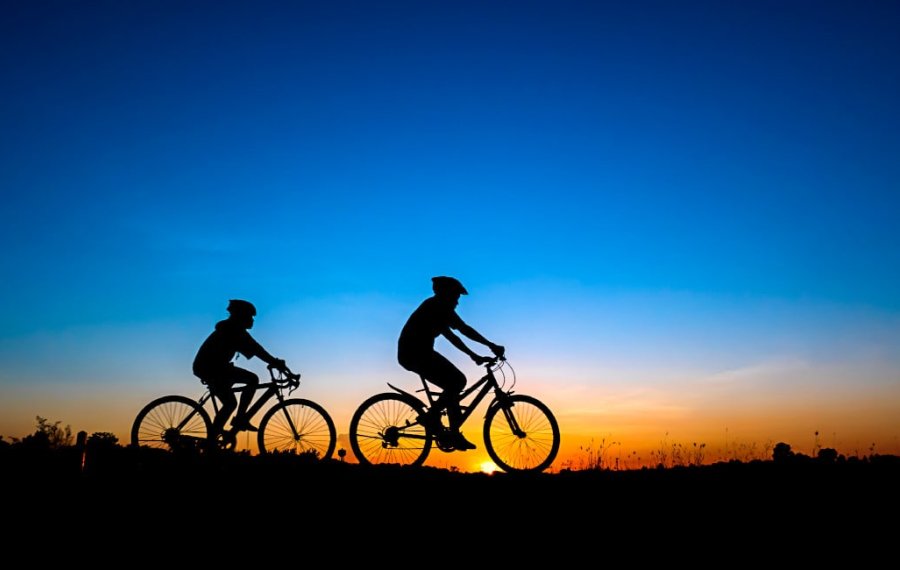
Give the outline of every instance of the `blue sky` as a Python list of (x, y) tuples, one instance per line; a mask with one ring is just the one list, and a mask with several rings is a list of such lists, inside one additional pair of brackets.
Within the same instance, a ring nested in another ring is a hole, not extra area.
[[(0, 107), (0, 185), (3, 189), (0, 386), (7, 395), (0, 434), (22, 436), (37, 413), (94, 431), (116, 431), (65, 405), (75, 391), (95, 406), (122, 398), (122, 419), (159, 390), (193, 391), (190, 358), (231, 297), (249, 298), (261, 309), (254, 335), (321, 381), (319, 398), (340, 410), (406, 373), (393, 362), (396, 334), (437, 273), (458, 276), (473, 293), (459, 306), (462, 317), (508, 348), (519, 370), (548, 401), (576, 386), (601, 391), (581, 400), (603, 410), (611, 397), (653, 386), (661, 403), (681, 398), (692, 389), (673, 380), (793, 363), (836, 387), (827, 402), (847, 401), (841, 386), (882, 401), (900, 396), (900, 367), (890, 348), (900, 339), (899, 179), (900, 175), (900, 5), (888, 2), (352, 2), (11, 2), (0, 7), (0, 64), (5, 86)], [(686, 404), (695, 426), (719, 419)], [(822, 422), (855, 433), (852, 423), (824, 413)], [(900, 425), (887, 419), (881, 438), (900, 435)], [(768, 371), (758, 381), (783, 383)]]

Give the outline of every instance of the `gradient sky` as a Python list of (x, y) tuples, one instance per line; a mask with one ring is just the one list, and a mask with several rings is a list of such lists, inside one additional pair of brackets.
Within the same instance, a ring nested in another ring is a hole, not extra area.
[[(521, 392), (541, 398), (556, 411), (563, 434), (563, 451), (555, 467), (576, 464), (599, 452), (636, 464), (673, 445), (705, 443), (707, 456), (760, 454), (780, 440), (807, 454), (821, 444), (847, 454), (900, 453), (900, 2), (759, 1), (509, 2), (67, 1), (9, 0), (0, 4), (0, 190), (0, 310), (0, 433), (8, 439), (33, 433), (36, 415), (88, 432), (112, 432), (125, 442), (134, 416), (147, 401), (168, 393), (199, 395), (202, 387), (190, 371), (193, 354), (233, 297), (249, 299), (260, 309), (253, 335), (304, 377), (300, 393), (328, 408), (343, 435), (356, 404), (392, 383), (414, 390), (419, 379), (395, 363), (396, 337), (409, 313), (430, 293), (431, 276), (457, 276), (470, 291), (457, 309), (464, 320), (507, 349)], [(477, 413), (463, 429), (480, 447), (464, 455), (434, 452), (427, 464), (474, 469), (485, 459)], [(439, 341), (472, 381), (480, 369)], [(262, 362), (243, 363), (263, 375)]]

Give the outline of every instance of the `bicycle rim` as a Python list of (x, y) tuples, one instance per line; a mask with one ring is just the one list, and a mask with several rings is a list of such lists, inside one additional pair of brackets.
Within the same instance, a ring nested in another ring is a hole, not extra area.
[(320, 406), (312, 401), (301, 399), (294, 399), (285, 401), (271, 408), (266, 414), (261, 422), (258, 437), (258, 444), (260, 453), (287, 452), (307, 455), (320, 459), (330, 459), (335, 449), (337, 436), (334, 422), (328, 413)]
[(159, 398), (146, 405), (138, 414), (132, 427), (131, 440), (132, 445), (164, 449), (169, 449), (206, 446), (208, 439), (211, 423), (208, 413), (197, 402), (187, 397), (174, 395)]
[[(498, 404), (491, 405), (486, 415), (484, 427), (484, 438), (488, 454), (498, 467), (508, 472), (539, 472), (548, 468), (556, 458), (560, 444), (560, 434), (557, 421), (548, 407), (533, 397), (522, 395), (513, 395), (508, 398), (509, 406), (505, 407)], [(515, 432), (506, 414), (513, 418), (520, 431)]]
[(423, 464), (429, 454), (432, 444), (432, 435), (416, 421), (424, 408), (418, 400), (398, 394), (386, 393), (373, 396), (361, 404), (352, 417), (350, 427), (350, 445), (360, 464), (393, 464), (418, 466)]

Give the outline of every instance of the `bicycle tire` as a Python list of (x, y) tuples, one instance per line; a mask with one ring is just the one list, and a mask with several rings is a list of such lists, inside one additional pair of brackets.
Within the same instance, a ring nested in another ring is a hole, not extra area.
[(170, 395), (158, 398), (147, 404), (136, 416), (131, 431), (131, 442), (133, 446), (139, 447), (143, 446), (171, 450), (188, 447), (205, 449), (208, 444), (212, 423), (206, 410), (196, 401), (187, 397), (178, 395)]
[(355, 411), (350, 423), (349, 436), (351, 448), (359, 463), (364, 465), (389, 464), (420, 466), (426, 461), (432, 447), (433, 435), (417, 422), (417, 417), (423, 413), (425, 408), (422, 402), (413, 397), (392, 393), (381, 393), (373, 396), (364, 401)]
[(299, 454), (310, 454), (321, 460), (330, 459), (335, 451), (337, 436), (335, 425), (332, 419), (325, 409), (317, 403), (304, 399), (289, 399), (275, 405), (267, 411), (260, 423), (257, 442), (260, 453), (283, 452), (291, 452)]
[[(486, 413), (483, 434), (487, 452), (496, 465), (507, 472), (541, 472), (548, 468), (556, 458), (559, 450), (561, 437), (557, 420), (549, 408), (544, 403), (533, 397), (519, 394), (508, 396), (509, 405), (504, 405), (497, 401), (493, 402)], [(507, 414), (511, 414), (522, 433), (518, 434), (514, 433), (507, 418)]]

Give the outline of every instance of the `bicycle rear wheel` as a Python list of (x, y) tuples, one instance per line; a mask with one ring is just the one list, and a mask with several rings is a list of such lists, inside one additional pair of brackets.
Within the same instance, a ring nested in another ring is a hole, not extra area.
[(260, 453), (279, 452), (290, 452), (313, 455), (319, 459), (330, 459), (335, 450), (337, 438), (335, 424), (326, 410), (316, 403), (305, 399), (290, 399), (282, 402), (272, 407), (265, 415), (261, 421), (258, 434), (258, 445)]
[(548, 468), (556, 458), (560, 444), (560, 433), (557, 421), (548, 407), (537, 399), (526, 395), (511, 395), (506, 398), (507, 406), (495, 401), (490, 407), (485, 417), (484, 430), (484, 438), (487, 452), (497, 466), (508, 472), (540, 472)]
[(371, 397), (362, 403), (355, 412), (350, 423), (350, 445), (359, 463), (367, 465), (378, 464), (393, 464), (417, 466), (422, 465), (428, 456), (432, 445), (432, 435), (416, 420), (424, 411), (424, 405), (415, 398), (392, 393), (383, 393)]
[(174, 450), (179, 449), (192, 448), (200, 450), (205, 449), (208, 443), (211, 426), (211, 421), (207, 412), (197, 401), (178, 395), (169, 395), (157, 399), (149, 403), (138, 413), (132, 426), (131, 437), (131, 445)]

